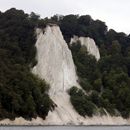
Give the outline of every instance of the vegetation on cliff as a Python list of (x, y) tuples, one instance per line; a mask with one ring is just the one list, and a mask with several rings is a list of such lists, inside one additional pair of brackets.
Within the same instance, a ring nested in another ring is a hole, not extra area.
[[(53, 110), (53, 102), (49, 97), (47, 93), (49, 86), (45, 81), (38, 78), (31, 73), (31, 69), (36, 63), (35, 57), (36, 53), (36, 49), (34, 45), (36, 41), (35, 37), (34, 28), (39, 27), (43, 28), (49, 23), (58, 24), (60, 27), (64, 37), (67, 42), (70, 49), (71, 49), (75, 65), (77, 69), (77, 73), (79, 77), (79, 82), (85, 92), (74, 87), (69, 91), (71, 101), (73, 105), (77, 112), (83, 116), (92, 116), (95, 112), (97, 108), (101, 109), (104, 108), (112, 115), (119, 115), (119, 112), (124, 118), (128, 118), (130, 114), (130, 36), (122, 32), (119, 33), (112, 29), (108, 30), (106, 24), (99, 20), (94, 20), (88, 15), (81, 16), (75, 15), (59, 16), (55, 16), (48, 18), (40, 19), (40, 17), (34, 13), (29, 14), (25, 14), (22, 10), (17, 10), (13, 8), (4, 12), (5, 13), (0, 12), (0, 119), (7, 118), (13, 119), (17, 117), (21, 116), (27, 119), (31, 119), (33, 117), (39, 116), (43, 118), (47, 116), (49, 110)], [(101, 58), (98, 62), (93, 56), (88, 54), (85, 47), (80, 45), (80, 43), (73, 44), (72, 46), (69, 45), (70, 39), (73, 35), (89, 37), (93, 38), (98, 46), (101, 54)]]
[[(77, 69), (77, 73), (79, 77), (79, 82), (80, 84), (86, 92), (88, 98), (90, 99), (91, 103), (93, 103), (99, 108), (104, 108), (112, 115), (119, 115), (119, 113), (125, 118), (129, 117), (130, 113), (130, 106), (129, 102), (130, 98), (130, 63), (129, 61), (130, 57), (129, 53), (130, 49), (130, 37), (123, 33), (118, 33), (115, 31), (111, 29), (108, 32), (106, 24), (97, 20), (95, 21), (90, 18), (92, 17), (85, 16), (77, 17), (73, 15), (71, 16), (66, 16), (62, 19), (69, 21), (70, 18), (73, 22), (74, 16), (76, 21), (83, 20), (80, 24), (83, 26), (85, 21), (85, 25), (84, 27), (80, 29), (80, 31), (74, 33), (74, 35), (83, 36), (88, 36), (93, 38), (96, 42), (97, 43), (100, 50), (101, 58), (99, 61), (96, 61), (95, 57), (91, 55), (89, 55), (85, 46), (81, 46), (79, 41), (71, 46), (69, 45), (72, 52), (73, 58)], [(66, 28), (71, 30), (70, 26), (71, 22), (67, 22), (67, 24), (63, 23), (67, 26), (65, 29), (62, 29), (65, 36), (65, 38), (68, 31), (65, 30)], [(74, 98), (72, 94), (71, 96), (72, 100)], [(75, 106), (72, 101), (72, 103), (77, 110), (76, 105)], [(95, 24), (95, 26), (93, 26), (93, 21)], [(78, 24), (74, 27), (77, 28)], [(84, 30), (88, 31), (86, 32), (82, 31)], [(87, 112), (86, 115), (88, 115)], [(92, 21), (90, 22), (87, 21)], [(94, 33), (93, 31), (94, 28)]]
[(36, 62), (35, 58), (36, 50), (34, 44), (35, 46), (36, 39), (35, 41), (34, 29), (36, 25), (36, 22), (34, 18), (34, 15), (30, 15), (26, 14), (21, 10), (17, 10), (13, 8), (3, 13), (0, 13), (0, 119), (7, 118), (13, 119), (17, 117), (21, 116), (27, 119), (31, 119), (32, 117), (36, 118), (35, 117), (39, 116), (45, 119), (45, 118), (48, 113), (48, 111), (52, 109), (52, 101), (49, 97), (47, 93), (49, 86), (44, 80), (41, 80), (35, 76), (31, 73), (31, 68)]
[[(128, 118), (130, 115), (130, 102), (129, 104), (130, 98), (130, 35), (126, 35), (125, 33), (121, 32), (117, 32), (112, 29), (108, 30), (107, 25), (103, 22), (99, 20), (94, 20), (88, 15), (78, 16), (80, 15), (74, 15), (60, 16), (56, 15), (48, 19), (47, 17), (44, 22), (50, 22), (58, 24), (60, 27), (64, 37), (68, 45), (72, 52), (73, 58), (77, 69), (77, 73), (79, 77), (79, 82), (82, 87), (86, 92), (87, 97), (90, 99), (89, 101), (94, 104), (100, 109), (104, 108), (112, 115), (121, 115), (125, 118)], [(99, 61), (96, 61), (95, 56), (89, 55), (85, 47), (80, 45), (80, 41), (76, 43), (71, 46), (70, 44), (70, 40), (73, 36), (73, 35), (93, 38), (98, 46), (100, 51), (101, 57)], [(76, 93), (71, 95), (71, 101), (75, 108), (80, 114), (84, 116), (90, 114), (86, 113), (82, 114), (79, 112), (83, 106), (82, 105), (77, 107), (78, 104), (75, 104), (73, 101), (80, 97)], [(81, 95), (81, 99), (77, 100), (83, 100)]]

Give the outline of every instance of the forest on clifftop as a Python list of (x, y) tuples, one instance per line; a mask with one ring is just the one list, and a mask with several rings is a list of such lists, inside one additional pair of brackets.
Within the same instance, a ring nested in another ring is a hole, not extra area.
[[(122, 32), (117, 32), (112, 29), (108, 30), (107, 25), (103, 22), (99, 20), (93, 20), (90, 15), (85, 15), (81, 16), (77, 15), (70, 15), (64, 16), (60, 15), (55, 15), (50, 18), (45, 18), (43, 19), (38, 15), (32, 12), (31, 14), (25, 14), (24, 11), (13, 8), (4, 12), (0, 12), (0, 119), (8, 118), (13, 119), (20, 116), (24, 117), (25, 119), (29, 119), (39, 116), (45, 119), (49, 111), (54, 109), (54, 102), (50, 99), (48, 94), (49, 86), (45, 81), (40, 79), (36, 76), (31, 73), (31, 69), (37, 62), (35, 58), (36, 52), (35, 43), (36, 41), (35, 28), (39, 27), (41, 28), (45, 28), (47, 24), (51, 23), (59, 25), (63, 35), (68, 45), (72, 52), (73, 58), (77, 69), (77, 73), (79, 77), (79, 82), (82, 87), (85, 91), (85, 93), (80, 89), (73, 85), (69, 91), (70, 99), (74, 107), (80, 115), (84, 116), (88, 115), (89, 117), (98, 112), (105, 115), (104, 108), (112, 115), (118, 116), (120, 115), (127, 119), (130, 115), (130, 36)], [(99, 61), (96, 60), (94, 56), (88, 54), (85, 47), (80, 45), (80, 43), (73, 44), (73, 46), (69, 46), (70, 38), (74, 35), (88, 37), (93, 38), (98, 46), (100, 51), (101, 57)]]

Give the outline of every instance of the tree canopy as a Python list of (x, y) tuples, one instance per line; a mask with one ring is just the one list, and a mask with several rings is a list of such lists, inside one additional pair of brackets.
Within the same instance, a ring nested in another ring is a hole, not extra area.
[(21, 10), (17, 10), (13, 8), (3, 13), (0, 13), (0, 119), (7, 118), (13, 119), (16, 117), (22, 116), (23, 117), (30, 120), (33, 116), (34, 118), (38, 116), (39, 116), (45, 119), (47, 115), (49, 110), (51, 110), (53, 106), (53, 102), (52, 101), (49, 97), (47, 93), (49, 86), (45, 81), (40, 79), (32, 74), (31, 72), (31, 68), (36, 62), (35, 58), (36, 50), (35, 46), (34, 46), (36, 41), (34, 33), (34, 31), (38, 17), (33, 13), (29, 16), (30, 15), (26, 14)]
[[(65, 16), (61, 15), (55, 15), (50, 18), (45, 18), (43, 19), (38, 15), (33, 12), (30, 14), (25, 14), (24, 11), (13, 8), (4, 12), (0, 12), (0, 119), (7, 118), (13, 119), (17, 117), (21, 116), (27, 119), (31, 119), (33, 117), (39, 116), (45, 119), (48, 113), (48, 111), (53, 109), (54, 107), (53, 101), (50, 99), (47, 93), (49, 86), (45, 81), (40, 79), (31, 73), (31, 69), (37, 62), (35, 58), (36, 52), (35, 44), (36, 40), (34, 31), (36, 27), (45, 28), (48, 23), (51, 23), (59, 25), (63, 35), (68, 45), (72, 52), (72, 54), (76, 68), (78, 77), (79, 77), (78, 82), (82, 86), (82, 90), (75, 87), (73, 87), (69, 90), (70, 98), (72, 104), (78, 113), (84, 116), (92, 116), (96, 111), (105, 109), (112, 115), (121, 115), (125, 118), (129, 118), (130, 114), (130, 46), (130, 36), (122, 32), (117, 32), (112, 29), (108, 30), (107, 26), (104, 21), (97, 20), (93, 20), (90, 15), (82, 15), (82, 16), (70, 14)], [(70, 46), (70, 38), (75, 35), (93, 38), (98, 46), (100, 51), (101, 57), (99, 61), (96, 61), (95, 57), (87, 53), (87, 49), (78, 42)]]

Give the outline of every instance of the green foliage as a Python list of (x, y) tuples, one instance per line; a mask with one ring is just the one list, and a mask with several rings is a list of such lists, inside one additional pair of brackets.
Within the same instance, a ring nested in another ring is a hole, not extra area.
[[(2, 109), (8, 113), (10, 114), (1, 115), (1, 118), (13, 118), (16, 116), (21, 116), (27, 119), (29, 119), (38, 115), (44, 118), (45, 118), (51, 108), (53, 103), (52, 102), (49, 97), (46, 93), (48, 90), (48, 86), (45, 82), (45, 81), (38, 79), (37, 77), (30, 73), (30, 70), (25, 66), (18, 64), (10, 62), (14, 60), (15, 59), (10, 59), (5, 57), (7, 55), (8, 57), (8, 54), (5, 55), (5, 56), (1, 55), (0, 57), (1, 59), (4, 58), (0, 63), (1, 66), (0, 71), (1, 75), (0, 80), (1, 84), (0, 85), (0, 101)], [(45, 105), (46, 107), (41, 108), (41, 106), (43, 106)]]
[(30, 17), (30, 18), (33, 23), (33, 24), (37, 24), (40, 18), (41, 17), (33, 12), (31, 12)]
[(121, 53), (121, 47), (118, 41), (116, 40), (117, 41), (112, 41), (111, 50), (111, 54), (113, 55)]
[(26, 14), (21, 10), (17, 10), (13, 8), (12, 8), (1, 15), (0, 20), (0, 47), (6, 49), (10, 50), (12, 52), (11, 54), (16, 56), (17, 58), (17, 53), (25, 59), (25, 63), (30, 64), (33, 60), (35, 57), (36, 50), (34, 45), (36, 40), (35, 41), (34, 33), (34, 29), (35, 25), (32, 20), (31, 17), (29, 20), (29, 16)]
[(53, 102), (52, 101), (49, 97), (47, 93), (48, 89), (48, 85), (45, 81), (38, 78), (31, 73), (30, 69), (36, 62), (35, 58), (36, 50), (34, 45), (35, 43), (34, 27), (36, 26), (36, 20), (37, 22), (39, 17), (38, 17), (33, 13), (32, 12), (30, 16), (26, 14), (21, 10), (17, 10), (13, 8), (1, 14), (0, 15), (0, 69), (0, 119), (7, 118), (13, 119), (16, 117), (22, 116), (23, 117), (30, 120), (33, 117), (39, 116), (45, 119), (47, 115), (49, 110), (51, 110), (53, 106)]
[(69, 43), (70, 39), (73, 35), (82, 36), (88, 36), (94, 39), (99, 44), (103, 43), (104, 39), (105, 39), (105, 35), (107, 32), (107, 27), (104, 22), (103, 22), (99, 20), (95, 20), (95, 21), (90, 17), (92, 16), (86, 15), (81, 16), (75, 15), (66, 15), (68, 16), (64, 16), (60, 21), (59, 19), (59, 24), (61, 28), (61, 30), (67, 43)]
[[(74, 45), (75, 43), (71, 46), (72, 54), (74, 59), (75, 65), (76, 63), (77, 70), (79, 77), (83, 78), (87, 78), (90, 82), (94, 80), (96, 78), (97, 74), (96, 66), (97, 62), (94, 56), (88, 54), (87, 51), (86, 47), (84, 46), (80, 47), (82, 46), (78, 46), (80, 45), (76, 43), (76, 45)], [(96, 73), (93, 73), (94, 72)]]
[(79, 82), (83, 89), (87, 92), (91, 91), (93, 88), (93, 87), (89, 82), (88, 80), (84, 78), (80, 78), (79, 81)]
[(101, 104), (100, 103), (100, 97), (98, 92), (97, 91), (93, 91), (90, 96), (91, 101), (96, 105), (97, 105), (99, 108)]
[(72, 87), (69, 91), (69, 93), (71, 97), (70, 98), (71, 102), (78, 113), (83, 116), (87, 116), (86, 115), (91, 117), (93, 114), (95, 107), (95, 106), (88, 98), (83, 92), (82, 90), (77, 88), (78, 87)]
[(99, 92), (101, 92), (102, 84), (102, 80), (100, 79), (96, 79), (93, 84), (93, 89)]
[(77, 25), (77, 17), (79, 16), (75, 15), (68, 15), (64, 17), (63, 18), (60, 22), (60, 27), (64, 36), (64, 37), (68, 43), (70, 39), (74, 34), (75, 34)]
[[(81, 16), (80, 22), (81, 26), (86, 26), (86, 28), (89, 26), (92, 34), (91, 35), (85, 30), (84, 29), (84, 33), (79, 33), (83, 36), (89, 36), (93, 38), (100, 46), (101, 59), (97, 62), (94, 57), (88, 54), (85, 47), (80, 45), (80, 42), (75, 43), (72, 45), (70, 47), (77, 70), (77, 73), (79, 77), (79, 82), (82, 87), (89, 96), (88, 95), (89, 100), (97, 106), (99, 110), (103, 108), (104, 108), (112, 115), (120, 115), (116, 113), (120, 113), (124, 118), (128, 118), (130, 114), (129, 102), (130, 80), (130, 64), (129, 60), (130, 60), (129, 50), (130, 42), (129, 37), (128, 37), (123, 33), (118, 33), (113, 30), (109, 30), (107, 33), (106, 27), (104, 23), (100, 21), (96, 21), (94, 22), (90, 19), (91, 18), (87, 19)], [(73, 103), (77, 110), (76, 101)], [(84, 111), (80, 112), (84, 114)]]
[(45, 118), (48, 113), (48, 111), (53, 109), (54, 107), (53, 103), (49, 97), (47, 93), (48, 89), (48, 85), (44, 81), (39, 79), (30, 72), (30, 68), (34, 66), (37, 62), (35, 58), (36, 53), (36, 49), (34, 45), (36, 41), (34, 31), (35, 27), (45, 28), (47, 24), (53, 23), (54, 24), (58, 24), (60, 27), (65, 40), (69, 43), (70, 39), (73, 35), (89, 37), (93, 38), (98, 46), (101, 54), (101, 59), (97, 62), (94, 56), (88, 54), (85, 46), (81, 46), (79, 41), (73, 44), (72, 46), (68, 44), (69, 48), (71, 49), (75, 65), (76, 65), (77, 73), (79, 77), (79, 82), (82, 87), (85, 91), (84, 92), (76, 87), (72, 87), (69, 92), (71, 101), (73, 105), (77, 112), (83, 116), (93, 116), (95, 108), (104, 113), (104, 108), (112, 115), (116, 115), (118, 111), (124, 118), (128, 118), (130, 114), (130, 56), (130, 35), (127, 35), (121, 32), (119, 33), (111, 29), (108, 32), (106, 24), (99, 20), (94, 20), (88, 15), (79, 16), (77, 15), (72, 15), (62, 16), (54, 15), (53, 17), (49, 18), (40, 19), (39, 15), (38, 15), (33, 12), (30, 15), (26, 14), (21, 10), (17, 10), (13, 8), (4, 12), (5, 13), (0, 12), (0, 70), (0, 119), (7, 118), (13, 119), (18, 116), (21, 116), (27, 119), (38, 116)]
[(74, 35), (81, 36), (85, 36), (90, 37), (94, 39), (98, 45), (103, 44), (105, 39), (106, 39), (107, 27), (104, 22), (103, 22), (99, 20), (94, 20), (90, 17), (92, 16), (86, 15), (81, 15), (83, 16), (75, 15), (74, 15), (70, 14), (72, 15), (61, 16), (63, 15), (58, 16), (60, 15), (55, 15), (49, 19), (50, 18), (44, 18), (46, 19), (39, 20), (38, 26), (40, 27), (44, 27), (49, 23), (58, 24), (60, 27), (64, 37), (67, 43), (69, 44), (71, 36), (72, 38), (73, 36)]

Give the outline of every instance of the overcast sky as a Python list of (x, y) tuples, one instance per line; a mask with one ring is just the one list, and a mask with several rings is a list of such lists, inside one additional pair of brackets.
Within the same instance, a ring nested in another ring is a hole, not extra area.
[(105, 22), (108, 27), (111, 28), (115, 29), (115, 30), (120, 32), (122, 31), (128, 34), (130, 33), (130, 0), (0, 0), (0, 9), (2, 12), (10, 8), (14, 7), (18, 9), (21, 9), (28, 13), (32, 12), (32, 11), (38, 14), (43, 18), (45, 17), (49, 17), (55, 14), (60, 14), (64, 15), (71, 14), (77, 14), (82, 15), (87, 14), (91, 15), (93, 19), (99, 19)]

